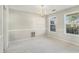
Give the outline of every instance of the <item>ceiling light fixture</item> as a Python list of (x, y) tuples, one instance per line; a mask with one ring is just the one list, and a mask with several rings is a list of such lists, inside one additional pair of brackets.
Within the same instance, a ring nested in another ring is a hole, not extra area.
[(52, 10), (53, 12), (57, 10), (55, 9)]
[(41, 16), (45, 16), (46, 14), (46, 9), (47, 9), (45, 5), (41, 5)]

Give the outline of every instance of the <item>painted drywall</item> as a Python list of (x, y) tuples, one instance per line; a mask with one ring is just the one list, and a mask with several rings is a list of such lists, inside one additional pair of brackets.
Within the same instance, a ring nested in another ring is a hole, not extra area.
[[(64, 15), (67, 13), (76, 12), (74, 11), (79, 11), (79, 6), (75, 6), (75, 7), (64, 10), (51, 15), (48, 15), (46, 18), (46, 22), (47, 26), (46, 24), (47, 29), (46, 27), (47, 35), (49, 37), (50, 37), (62, 40), (72, 43), (77, 44), (79, 44), (79, 36), (73, 35), (68, 35), (64, 34)], [(48, 18), (51, 16), (52, 16), (55, 15), (57, 17), (56, 22), (56, 32), (50, 32), (49, 28), (50, 24), (49, 26), (50, 23)]]
[(2, 33), (2, 6), (0, 6), (0, 53), (3, 52), (3, 44)]
[(27, 37), (31, 37), (31, 32), (35, 32), (36, 34), (36, 36), (40, 36), (45, 34), (45, 18), (40, 16), (40, 15), (27, 12), (20, 11), (11, 9), (9, 9), (9, 27), (8, 25), (9, 33), (9, 40), (13, 40), (22, 39), (26, 39)]

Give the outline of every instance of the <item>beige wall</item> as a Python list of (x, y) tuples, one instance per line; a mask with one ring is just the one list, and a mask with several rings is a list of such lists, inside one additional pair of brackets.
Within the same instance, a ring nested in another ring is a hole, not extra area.
[(30, 13), (26, 12), (19, 11), (10, 9), (9, 12), (10, 10), (9, 15), (10, 16), (9, 23), (9, 28), (8, 26), (9, 32), (9, 39), (12, 40), (20, 39), (24, 39), (31, 36), (31, 32), (34, 31), (36, 32), (36, 36), (44, 35), (45, 33), (45, 18), (40, 16), (40, 15)]
[[(77, 6), (75, 7), (61, 11), (51, 15), (47, 16), (47, 20), (46, 19), (47, 27), (47, 31), (48, 37), (50, 37), (62, 40), (73, 43), (78, 44), (79, 44), (79, 34), (78, 36), (74, 35), (68, 35), (64, 34), (64, 15), (68, 13), (79, 11), (79, 6)], [(54, 15), (57, 17), (56, 22), (56, 32), (50, 32), (49, 29), (49, 19), (48, 18), (51, 16)]]

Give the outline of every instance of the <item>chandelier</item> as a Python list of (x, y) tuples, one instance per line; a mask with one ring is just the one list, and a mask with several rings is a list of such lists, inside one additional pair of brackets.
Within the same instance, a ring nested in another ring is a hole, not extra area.
[(47, 7), (45, 5), (41, 5), (41, 16), (43, 16), (47, 15)]

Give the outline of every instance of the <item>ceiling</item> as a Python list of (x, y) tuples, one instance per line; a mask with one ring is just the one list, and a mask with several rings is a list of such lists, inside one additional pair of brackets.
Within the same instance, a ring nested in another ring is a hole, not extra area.
[(9, 5), (8, 7), (12, 9), (23, 11), (29, 12), (37, 14), (41, 14), (39, 15), (43, 14), (47, 14), (46, 15), (60, 11), (70, 8), (75, 6), (77, 5)]

